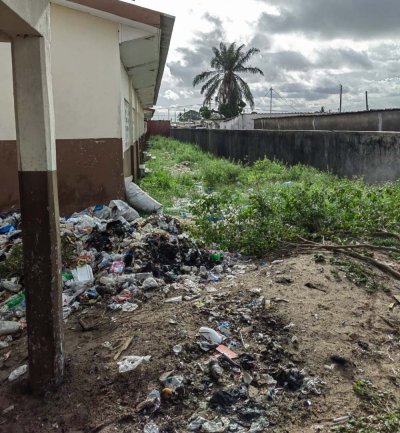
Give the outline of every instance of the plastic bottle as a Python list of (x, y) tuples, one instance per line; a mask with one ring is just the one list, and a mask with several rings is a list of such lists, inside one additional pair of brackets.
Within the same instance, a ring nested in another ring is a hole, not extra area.
[(21, 304), (25, 301), (25, 294), (22, 290), (21, 292), (9, 298), (9, 299), (5, 304), (5, 305), (9, 311), (10, 310)]
[(12, 321), (0, 321), (0, 336), (14, 334), (20, 331), (20, 326), (18, 322)]
[(7, 379), (11, 382), (17, 379), (21, 376), (25, 374), (28, 370), (28, 366), (29, 365), (25, 364), (21, 366), (12, 371)]
[(144, 428), (144, 433), (159, 433), (160, 431), (159, 427), (154, 423), (150, 422), (151, 423), (146, 424)]

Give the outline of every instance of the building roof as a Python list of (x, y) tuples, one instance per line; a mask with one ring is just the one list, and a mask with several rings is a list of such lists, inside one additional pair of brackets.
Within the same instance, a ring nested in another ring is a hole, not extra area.
[(74, 9), (80, 10), (102, 18), (117, 22), (120, 26), (120, 51), (121, 59), (129, 76), (133, 78), (133, 83), (143, 107), (150, 107), (156, 104), (167, 57), (175, 19), (174, 17), (154, 10), (145, 8), (120, 0), (51, 0), (55, 3)]

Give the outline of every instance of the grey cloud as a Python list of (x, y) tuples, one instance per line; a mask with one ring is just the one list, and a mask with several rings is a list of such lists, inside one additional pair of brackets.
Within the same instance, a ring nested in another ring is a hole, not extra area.
[(293, 51), (280, 51), (282, 52), (270, 53), (266, 53), (266, 57), (274, 64), (280, 69), (291, 71), (295, 71), (308, 70), (312, 67), (312, 63), (304, 56), (300, 53)]
[[(400, 0), (265, 0), (266, 3), (273, 4), (280, 10), (281, 16), (262, 14), (253, 34), (247, 35), (248, 46), (259, 48), (262, 53), (252, 59), (252, 64), (263, 70), (265, 77), (246, 75), (245, 78), (249, 83), (258, 106), (262, 105), (266, 110), (270, 107), (267, 94), (271, 85), (298, 110), (318, 110), (322, 105), (335, 112), (338, 107), (339, 83), (344, 85), (344, 109), (364, 109), (364, 90), (370, 91), (370, 108), (381, 108), (400, 105), (400, 96), (398, 90), (400, 83), (400, 36), (397, 30), (397, 18), (400, 14)], [(189, 46), (177, 48), (181, 59), (168, 62), (171, 73), (178, 83), (173, 89), (169, 83), (163, 83), (160, 93), (159, 104), (167, 106), (175, 103), (162, 97), (169, 90), (181, 95), (175, 104), (184, 105), (201, 103), (203, 99), (198, 88), (193, 89), (192, 84), (193, 77), (200, 72), (210, 68), (211, 48), (223, 41), (227, 42), (222, 19), (207, 13), (203, 16), (211, 30), (195, 32)], [(278, 40), (280, 34), (302, 32), (308, 38), (319, 38), (313, 40), (314, 51), (309, 59), (300, 51), (296, 52), (289, 49), (279, 51), (272, 43)], [(339, 38), (372, 39), (365, 50), (361, 51), (347, 42), (341, 48), (335, 49), (331, 48), (330, 39)], [(276, 100), (274, 104), (275, 109), (294, 110), (284, 100)], [(384, 41), (380, 38), (395, 32), (396, 36)], [(392, 14), (396, 19), (387, 16)]]
[(249, 46), (257, 48), (261, 51), (264, 51), (270, 49), (272, 44), (271, 43), (271, 38), (266, 35), (266, 34), (259, 32), (257, 32), (251, 39), (249, 42)]
[(207, 13), (204, 14), (203, 17), (205, 19), (211, 23), (217, 28), (220, 27), (220, 29), (223, 25), (222, 21), (219, 17), (211, 15), (211, 14), (207, 12)]
[(225, 40), (225, 33), (220, 18), (211, 15), (207, 13), (202, 17), (215, 26), (210, 32), (197, 32), (192, 40), (191, 47), (182, 47), (177, 50), (182, 55), (182, 60), (169, 62), (168, 65), (172, 75), (178, 77), (184, 86), (191, 87), (194, 76), (203, 70), (207, 70), (210, 66), (210, 62), (212, 55), (211, 47), (219, 45), (221, 41)]
[(263, 13), (259, 20), (258, 27), (260, 31), (266, 31), (270, 33), (290, 33), (299, 32), (321, 38), (342, 38), (359, 39), (382, 38), (399, 34), (400, 0), (394, 0), (264, 0), (258, 0), (275, 6), (279, 9), (280, 15)]
[(336, 49), (330, 48), (328, 49), (318, 51), (318, 58), (315, 65), (322, 68), (339, 69), (344, 66), (349, 67), (355, 69), (369, 69), (373, 67), (373, 64), (366, 52), (359, 52), (349, 48)]

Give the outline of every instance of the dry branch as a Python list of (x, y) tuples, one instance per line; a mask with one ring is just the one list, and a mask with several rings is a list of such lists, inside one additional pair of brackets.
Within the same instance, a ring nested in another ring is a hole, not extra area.
[(310, 244), (309, 243), (301, 244), (292, 244), (290, 245), (295, 245), (299, 247), (313, 248), (323, 248), (327, 250), (337, 250), (338, 248), (343, 249), (358, 249), (360, 248), (365, 249), (369, 249), (383, 251), (394, 252), (400, 254), (400, 250), (394, 247), (378, 246), (366, 243), (362, 244), (346, 245), (330, 245), (314, 243)]
[(374, 233), (375, 236), (386, 237), (392, 237), (396, 238), (400, 240), (400, 234), (392, 232), (388, 232), (383, 230)]
[[(348, 249), (357, 248), (357, 245), (349, 245), (343, 246), (337, 245), (329, 245), (321, 244), (301, 238), (306, 244), (296, 244), (300, 247), (310, 249), (318, 248), (319, 249), (329, 250), (341, 253), (357, 259), (367, 263), (394, 277), (395, 279), (400, 280), (400, 273), (389, 266), (377, 260), (367, 256), (357, 253), (353, 251), (348, 251)], [(358, 244), (358, 247), (361, 248), (360, 244)], [(369, 245), (368, 243), (363, 245)]]

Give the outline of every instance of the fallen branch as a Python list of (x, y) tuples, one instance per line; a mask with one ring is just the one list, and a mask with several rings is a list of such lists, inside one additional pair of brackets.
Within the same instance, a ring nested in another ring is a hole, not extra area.
[(389, 266), (370, 257), (366, 256), (364, 256), (355, 252), (351, 251), (340, 250), (340, 248), (335, 251), (341, 252), (341, 253), (357, 259), (368, 263), (388, 274), (389, 274), (393, 277), (398, 280), (400, 280), (400, 273), (395, 270)]
[(400, 273), (389, 266), (370, 257), (362, 255), (353, 251), (347, 251), (347, 248), (351, 248), (351, 246), (339, 246), (318, 244), (318, 243), (303, 239), (301, 240), (308, 242), (304, 245), (298, 245), (307, 248), (315, 248), (335, 251), (354, 258), (372, 265), (373, 266), (390, 275), (396, 279), (400, 281)]
[(305, 287), (316, 290), (326, 293), (327, 293), (327, 290), (324, 289), (313, 283), (310, 282), (305, 284)]
[(328, 250), (334, 250), (339, 248), (342, 249), (360, 249), (358, 248), (376, 250), (394, 252), (400, 254), (400, 249), (394, 247), (380, 246), (375, 245), (367, 243), (360, 244), (338, 245), (332, 245), (322, 244), (311, 241), (306, 240), (301, 238), (303, 241), (307, 241), (307, 243), (301, 244), (297, 243), (293, 243), (287, 242), (288, 244), (299, 247), (303, 247), (310, 248), (312, 247), (319, 248), (321, 247)]
[(389, 232), (382, 230), (374, 233), (375, 236), (386, 237), (392, 237), (396, 238), (400, 240), (400, 234), (392, 232)]
[(380, 320), (382, 320), (389, 326), (394, 329), (398, 329), (398, 326), (388, 319), (381, 315), (378, 316), (382, 319)]
[(114, 361), (117, 361), (121, 354), (128, 348), (131, 343), (133, 339), (133, 335), (132, 337), (128, 337), (125, 341), (120, 347), (114, 356)]

